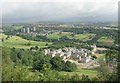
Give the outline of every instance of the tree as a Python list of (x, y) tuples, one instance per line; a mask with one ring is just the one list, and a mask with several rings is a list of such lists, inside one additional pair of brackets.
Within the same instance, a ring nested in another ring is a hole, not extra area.
[(76, 70), (77, 68), (75, 64), (68, 61), (67, 61), (64, 66), (63, 70), (70, 72)]
[(90, 81), (90, 79), (88, 75), (84, 75), (83, 73), (81, 80), (82, 81)]
[(34, 47), (30, 47), (30, 50), (36, 49)]
[(10, 57), (13, 62), (16, 62), (17, 57), (16, 56), (16, 50), (13, 46), (13, 48), (11, 48), (11, 52)]
[(2, 38), (1, 40), (3, 43), (4, 39), (4, 38)]
[(110, 70), (104, 61), (99, 61), (100, 67), (97, 68), (98, 74), (99, 81), (100, 80), (104, 80), (105, 81), (106, 79), (107, 81), (110, 75)]
[(48, 46), (48, 44), (47, 42), (45, 46)]
[(23, 53), (19, 52), (18, 51), (17, 56), (20, 60), (22, 58), (22, 54)]
[(38, 50), (40, 48), (37, 46), (35, 46), (35, 49)]
[(25, 56), (24, 58), (23, 56), (22, 60), (22, 64), (28, 66), (28, 61)]
[(29, 46), (32, 44), (29, 42), (26, 44)]
[(98, 58), (94, 55), (93, 55), (91, 56), (93, 60)]
[(41, 59), (37, 60), (33, 63), (33, 69), (40, 70), (42, 70), (43, 65), (46, 65), (46, 67), (51, 68), (50, 60), (48, 56), (45, 56), (41, 57)]
[(70, 79), (70, 81), (81, 81), (81, 80), (78, 74), (73, 75)]
[(52, 65), (52, 69), (54, 69), (60, 71), (63, 69), (64, 63), (62, 59), (60, 57), (56, 56), (54, 57), (50, 60), (50, 62)]

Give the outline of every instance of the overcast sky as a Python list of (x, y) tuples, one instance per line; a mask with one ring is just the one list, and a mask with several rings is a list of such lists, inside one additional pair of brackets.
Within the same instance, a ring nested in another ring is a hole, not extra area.
[(2, 18), (2, 22), (5, 23), (11, 23), (28, 22), (39, 22), (46, 21), (57, 22), (55, 21), (62, 22), (117, 22), (118, 14), (118, 1), (120, 0), (33, 0), (3, 0), (1, 4), (0, 4), (2, 7), (2, 15), (1, 13)]

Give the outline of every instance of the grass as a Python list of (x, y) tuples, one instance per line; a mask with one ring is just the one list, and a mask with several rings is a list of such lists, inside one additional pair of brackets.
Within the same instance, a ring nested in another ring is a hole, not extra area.
[[(46, 46), (47, 43), (49, 45), (53, 43), (48, 42), (44, 42), (38, 41), (27, 40), (17, 36), (13, 36), (9, 38), (8, 39), (3, 41), (3, 46), (12, 47), (18, 48), (22, 48), (29, 49), (30, 47), (37, 46), (41, 48), (47, 47)], [(32, 45), (29, 46), (26, 44), (30, 43)]]
[(93, 54), (96, 55), (97, 58), (99, 58), (105, 55), (106, 54)]
[(96, 77), (97, 73), (97, 71), (95, 70), (91, 70), (83, 69), (79, 69), (79, 70), (72, 72), (67, 72), (63, 71), (59, 72), (61, 75), (67, 75), (72, 76), (76, 74), (78, 74), (80, 76), (84, 75), (82, 74), (87, 75), (91, 78)]
[(54, 32), (56, 33), (49, 34), (47, 37), (47, 38), (52, 39), (57, 39), (62, 37), (63, 36), (68, 36), (66, 37), (71, 38), (71, 34), (73, 33), (70, 32)]
[(78, 34), (73, 37), (76, 39), (83, 40), (87, 40), (91, 39), (96, 35), (94, 34), (84, 33), (86, 34)]
[(52, 39), (57, 39), (61, 36), (57, 33), (51, 33), (53, 34), (49, 34), (47, 37), (47, 38)]
[(0, 34), (0, 39), (5, 38), (8, 36), (4, 34)]
[(96, 41), (103, 44), (114, 44), (114, 39), (106, 37), (101, 37), (101, 38)]
[(2, 46), (2, 39), (5, 39), (7, 36), (1, 33), (0, 36), (0, 46)]
[(49, 34), (47, 37), (47, 38), (52, 39), (57, 39), (63, 37), (61, 36), (66, 36), (70, 39), (74, 39), (73, 38), (81, 40), (87, 40), (91, 39), (96, 35), (94, 34), (87, 34), (89, 33), (83, 34), (79, 34), (72, 36), (72, 33), (70, 32), (60, 32), (62, 33), (57, 32), (55, 33)]

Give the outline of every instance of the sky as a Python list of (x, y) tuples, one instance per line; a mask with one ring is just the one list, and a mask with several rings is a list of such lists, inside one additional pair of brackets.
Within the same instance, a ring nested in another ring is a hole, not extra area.
[(1, 10), (0, 17), (2, 19), (0, 22), (5, 23), (22, 23), (45, 22), (117, 22), (118, 18), (118, 1), (120, 0), (1, 0), (0, 6)]

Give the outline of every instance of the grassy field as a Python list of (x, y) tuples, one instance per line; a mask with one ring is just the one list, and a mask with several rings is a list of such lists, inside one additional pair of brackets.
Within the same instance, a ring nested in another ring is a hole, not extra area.
[[(47, 43), (49, 45), (53, 43), (48, 42), (44, 42), (38, 41), (27, 40), (17, 36), (13, 36), (9, 38), (8, 39), (3, 41), (2, 45), (5, 46), (18, 48), (22, 48), (29, 49), (30, 47), (37, 46), (41, 48), (47, 47), (46, 46)], [(30, 45), (26, 45), (29, 43), (30, 43)]]
[(114, 44), (114, 39), (106, 37), (101, 37), (101, 38), (96, 41), (103, 44)]
[(67, 32), (58, 32), (50, 34), (46, 37), (48, 38), (51, 39), (57, 39), (62, 37), (63, 36), (68, 36), (66, 37), (71, 38), (71, 34), (73, 33)]
[(89, 33), (83, 34), (79, 34), (72, 36), (72, 33), (70, 32), (63, 32), (59, 33), (58, 32), (50, 34), (47, 36), (47, 38), (52, 39), (57, 39), (63, 37), (61, 36), (66, 36), (71, 39), (75, 38), (76, 39), (84, 40), (88, 40), (94, 37), (96, 35), (94, 34), (87, 34)]
[(61, 71), (60, 74), (63, 75), (67, 75), (72, 76), (76, 74), (78, 74), (80, 76), (84, 75), (82, 74), (87, 75), (91, 78), (96, 77), (97, 73), (97, 71), (95, 70), (91, 70), (81, 69), (73, 72), (69, 72)]
[(96, 34), (91, 34), (88, 33), (84, 34), (78, 34), (74, 36), (75, 39), (86, 40), (88, 40), (94, 37), (95, 35)]
[(0, 39), (8, 37), (6, 35), (2, 34), (0, 34)]
[(7, 36), (3, 34), (0, 34), (0, 46), (2, 46), (2, 39), (5, 39)]
[(49, 34), (47, 37), (47, 38), (52, 39), (57, 39), (61, 36), (57, 33), (51, 33), (53, 34)]

